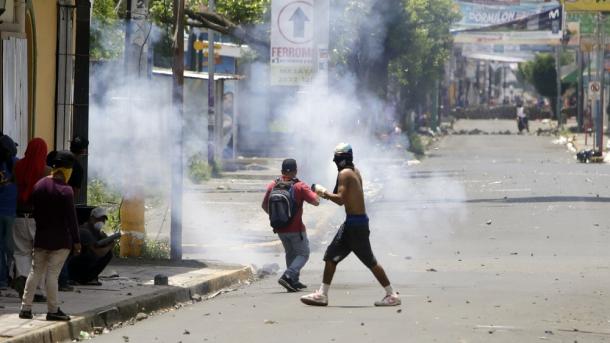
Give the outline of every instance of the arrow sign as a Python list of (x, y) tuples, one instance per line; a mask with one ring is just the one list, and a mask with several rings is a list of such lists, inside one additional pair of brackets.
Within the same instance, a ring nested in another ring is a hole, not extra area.
[(304, 38), (305, 34), (305, 22), (310, 21), (301, 8), (302, 7), (298, 7), (294, 12), (290, 18), (289, 21), (293, 22), (293, 34), (294, 38)]

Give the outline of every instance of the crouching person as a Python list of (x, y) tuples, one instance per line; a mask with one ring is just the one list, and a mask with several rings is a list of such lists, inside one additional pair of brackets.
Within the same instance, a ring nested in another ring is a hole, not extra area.
[(111, 239), (105, 239), (108, 237), (102, 230), (107, 219), (107, 212), (105, 208), (97, 207), (92, 210), (88, 221), (81, 226), (79, 230), (82, 248), (82, 252), (79, 256), (71, 257), (68, 263), (68, 267), (70, 278), (78, 284), (89, 285), (102, 285), (98, 277), (112, 259), (113, 255), (112, 250), (116, 242)]
[(58, 303), (58, 277), (64, 263), (72, 248), (74, 255), (79, 255), (81, 250), (76, 213), (74, 205), (74, 197), (72, 188), (65, 182), (70, 179), (74, 158), (70, 152), (61, 151), (56, 154), (52, 162), (52, 176), (41, 178), (34, 186), (31, 196), (36, 227), (32, 265), (31, 269), (26, 281), (19, 317), (23, 319), (33, 319), (31, 310), (36, 288), (42, 276), (46, 274), (46, 287), (48, 312), (45, 319), (56, 321), (67, 321), (71, 318), (60, 310)]

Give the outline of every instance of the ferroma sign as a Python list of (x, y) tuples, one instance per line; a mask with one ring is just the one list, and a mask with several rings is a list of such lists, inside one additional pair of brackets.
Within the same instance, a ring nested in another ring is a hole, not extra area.
[(314, 47), (314, 0), (272, 0), (272, 19), (270, 57), (271, 79), (271, 85), (278, 86), (298, 86), (302, 84), (311, 82), (314, 72), (314, 59), (317, 51)]

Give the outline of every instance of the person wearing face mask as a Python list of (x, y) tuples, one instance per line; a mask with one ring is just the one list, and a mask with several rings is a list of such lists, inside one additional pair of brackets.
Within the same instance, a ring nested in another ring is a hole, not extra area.
[(86, 285), (102, 285), (98, 277), (112, 259), (113, 255), (112, 250), (116, 241), (112, 240), (104, 244), (98, 243), (108, 236), (102, 231), (108, 216), (105, 208), (97, 207), (92, 210), (88, 221), (79, 228), (83, 250), (79, 256), (71, 257), (68, 263), (69, 276), (75, 283)]
[(345, 206), (346, 220), (341, 226), (325, 253), (324, 257), (325, 265), (322, 285), (318, 291), (301, 297), (301, 301), (307, 305), (320, 306), (328, 306), (328, 291), (338, 263), (353, 251), (360, 261), (368, 267), (381, 285), (385, 289), (386, 295), (379, 301), (374, 302), (375, 306), (396, 306), (401, 304), (401, 300), (394, 291), (384, 270), (377, 261), (372, 251), (369, 236), (368, 218), (365, 207), (362, 176), (353, 163), (353, 152), (351, 146), (346, 143), (341, 143), (336, 147), (333, 160), (338, 168), (338, 175), (336, 184), (332, 193), (328, 192), (325, 188), (319, 185), (313, 185), (313, 190), (322, 198), (331, 201), (340, 206)]
[(75, 256), (81, 253), (81, 247), (77, 219), (74, 203), (74, 194), (71, 187), (67, 183), (71, 176), (74, 157), (69, 151), (58, 151), (51, 162), (51, 176), (42, 178), (34, 185), (31, 196), (31, 200), (36, 228), (35, 234), (32, 267), (26, 281), (19, 317), (23, 319), (32, 319), (32, 305), (35, 290), (41, 278), (46, 274), (47, 312), (46, 319), (53, 321), (69, 321), (70, 317), (59, 309), (58, 288), (58, 277), (62, 267), (71, 250)]

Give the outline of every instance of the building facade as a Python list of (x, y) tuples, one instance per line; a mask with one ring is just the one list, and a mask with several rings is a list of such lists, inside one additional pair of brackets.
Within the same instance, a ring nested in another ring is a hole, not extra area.
[(70, 0), (6, 0), (3, 13), (0, 17), (0, 81), (0, 123), (2, 132), (11, 136), (19, 144), (18, 155), (22, 156), (29, 140), (34, 137), (41, 137), (46, 141), (50, 149), (66, 149), (72, 136), (78, 133), (75, 127), (75, 107), (75, 77), (76, 52), (78, 25), (87, 25), (86, 31), (88, 35), (88, 21), (79, 21), (78, 12), (79, 7), (90, 9), (90, 1)]

